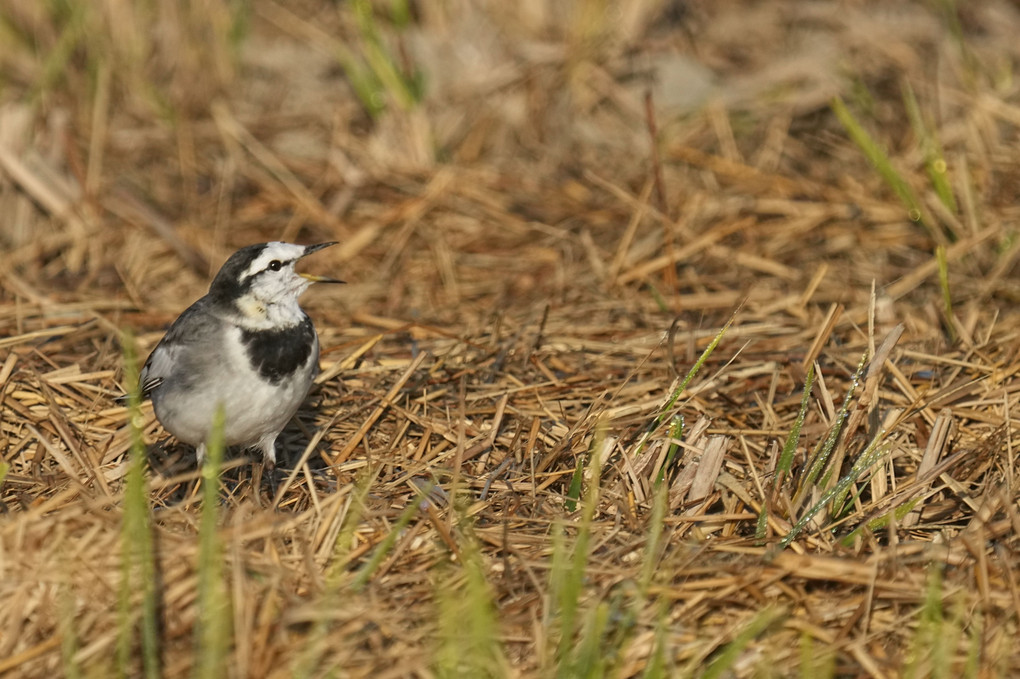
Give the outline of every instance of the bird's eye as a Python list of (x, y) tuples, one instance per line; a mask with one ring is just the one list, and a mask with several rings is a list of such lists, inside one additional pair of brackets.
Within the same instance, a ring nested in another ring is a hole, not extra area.
[(277, 260), (272, 260), (268, 266), (269, 270), (274, 271), (279, 271), (283, 266), (281, 261)]

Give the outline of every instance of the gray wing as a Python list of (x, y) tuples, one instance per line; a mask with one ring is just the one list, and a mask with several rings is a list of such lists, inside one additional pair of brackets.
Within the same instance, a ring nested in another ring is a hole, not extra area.
[(139, 377), (143, 399), (149, 397), (154, 390), (173, 376), (175, 371), (187, 370), (191, 362), (183, 358), (185, 354), (199, 344), (205, 343), (216, 331), (223, 322), (210, 312), (210, 304), (204, 296), (187, 309), (179, 316), (147, 359)]

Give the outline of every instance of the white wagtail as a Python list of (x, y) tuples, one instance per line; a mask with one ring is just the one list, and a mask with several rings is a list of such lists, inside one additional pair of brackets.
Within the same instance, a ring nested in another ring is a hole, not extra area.
[(314, 325), (298, 303), (298, 297), (314, 282), (342, 283), (336, 279), (295, 272), (297, 260), (336, 243), (301, 246), (280, 241), (246, 246), (233, 254), (216, 275), (207, 294), (183, 312), (149, 356), (139, 376), (143, 397), (151, 397), (157, 420), (179, 440), (195, 446), (199, 464), (203, 461), (215, 412), (222, 406), (225, 418), (224, 434), (226, 446), (258, 447), (270, 467), (275, 465), (275, 440), (298, 409), (319, 370), (319, 344)]

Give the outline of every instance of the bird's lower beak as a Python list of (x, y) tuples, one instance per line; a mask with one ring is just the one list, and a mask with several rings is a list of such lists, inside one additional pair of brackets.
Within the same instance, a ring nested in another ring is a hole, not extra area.
[[(341, 284), (346, 282), (344, 281), (329, 277), (303, 273), (299, 273), (300, 276), (314, 283), (336, 283)], [(302, 258), (323, 249), (338, 244), (335, 242), (328, 242), (306, 246), (304, 252), (301, 256)]]
[(332, 283), (343, 284), (345, 281), (329, 277), (303, 273), (299, 273), (298, 275), (310, 281), (320, 283)]

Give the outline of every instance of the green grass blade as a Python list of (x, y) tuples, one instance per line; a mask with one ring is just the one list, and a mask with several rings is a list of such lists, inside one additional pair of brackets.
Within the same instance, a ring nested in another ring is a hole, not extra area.
[(638, 629), (638, 620), (641, 619), (647, 598), (644, 594), (625, 581), (612, 589), (608, 601), (606, 621), (600, 634), (602, 640), (600, 645), (605, 671), (610, 674), (625, 661), (627, 646), (633, 639)]
[(938, 240), (936, 232), (922, 218), (921, 204), (906, 180), (896, 171), (884, 149), (876, 142), (849, 110), (841, 98), (837, 96), (831, 103), (831, 108), (857, 146), (886, 183), (898, 197), (907, 210), (911, 220), (922, 225), (932, 237)]
[[(725, 324), (702, 353), (681, 382), (675, 387), (655, 418), (649, 424), (646, 431), (634, 447), (633, 455), (637, 455), (643, 451), (652, 432), (658, 428), (667, 418), (676, 415), (671, 412), (682, 393), (717, 347), (724, 335), (730, 328), (741, 308), (742, 304), (735, 310)], [(668, 466), (664, 465), (655, 483), (660, 483)], [(677, 425), (675, 419), (671, 424), (671, 432)], [(679, 425), (682, 431), (683, 424), (682, 419)], [(671, 451), (675, 458), (675, 450)]]
[(920, 142), (925, 161), (926, 170), (935, 192), (942, 204), (954, 215), (958, 213), (958, 205), (947, 175), (947, 164), (944, 158), (940, 144), (924, 120), (918, 103), (913, 91), (908, 82), (903, 83), (903, 96), (906, 110), (915, 135)]
[(653, 299), (659, 311), (663, 313), (669, 313), (671, 310), (671, 306), (666, 300), (656, 286), (651, 282), (647, 282), (647, 288)]
[(928, 676), (937, 672), (936, 664), (946, 661), (940, 650), (942, 630), (945, 621), (942, 605), (942, 595), (943, 591), (941, 565), (934, 564), (930, 567), (924, 601), (918, 613), (918, 624), (913, 636), (907, 663), (903, 673), (904, 677)]
[(915, 499), (907, 502), (890, 512), (869, 521), (864, 526), (859, 526), (846, 535), (840, 542), (843, 546), (848, 547), (852, 546), (857, 537), (866, 529), (872, 532), (881, 530), (888, 526), (893, 516), (898, 521), (902, 519), (914, 509), (919, 503), (920, 499)]
[(674, 390), (657, 417), (655, 422), (656, 426), (662, 423), (668, 415), (681, 395), (714, 351), (735, 320), (740, 308), (738, 307), (702, 353), (680, 383)]
[(212, 430), (207, 445), (207, 452), (201, 472), (203, 498), (199, 530), (198, 587), (198, 620), (196, 634), (196, 661), (194, 675), (199, 679), (216, 679), (227, 675), (226, 662), (231, 641), (230, 606), (223, 575), (223, 550), (218, 532), (219, 480), (225, 446), (224, 437), (225, 412), (221, 405), (214, 414)]
[(596, 679), (605, 676), (608, 656), (612, 649), (604, 648), (605, 634), (609, 622), (610, 612), (610, 605), (606, 602), (600, 602), (591, 612), (582, 631), (576, 654), (576, 659), (567, 667), (561, 668), (560, 676), (581, 677)]
[(230, 17), (229, 28), (226, 34), (226, 38), (234, 53), (238, 60), (242, 44), (251, 32), (253, 9), (251, 5), (251, 0), (236, 0), (230, 3)]
[(935, 252), (938, 271), (939, 281), (943, 299), (943, 312), (945, 316), (946, 331), (952, 344), (957, 341), (957, 335), (953, 312), (953, 306), (949, 280), (948, 264), (945, 246), (938, 245)]
[(723, 676), (727, 676), (735, 663), (749, 643), (761, 634), (778, 619), (786, 614), (783, 610), (775, 608), (764, 608), (755, 615), (726, 647), (722, 649), (716, 657), (709, 665), (702, 676), (703, 679), (717, 679)]
[(639, 586), (642, 599), (646, 596), (659, 563), (665, 516), (668, 504), (668, 486), (663, 484), (655, 489), (651, 516), (645, 534), (646, 543), (645, 548), (645, 554), (640, 575)]
[(566, 541), (561, 537), (559, 546), (561, 559), (557, 559), (554, 551), (551, 592), (557, 605), (559, 638), (556, 654), (557, 676), (569, 676), (568, 668), (572, 665), (571, 658), (576, 630), (576, 623), (585, 577), (585, 569), (589, 557), (588, 550), (590, 539), (590, 519), (582, 519), (577, 537), (574, 543), (572, 559), (566, 558)]
[(577, 503), (581, 493), (583, 484), (583, 475), (585, 458), (582, 455), (578, 460), (569, 485), (567, 493), (567, 498), (564, 503), (566, 511), (571, 512), (576, 511)]
[(376, 79), (399, 107), (406, 111), (416, 107), (421, 95), (415, 90), (412, 79), (406, 78), (397, 65), (396, 60), (385, 46), (375, 22), (372, 4), (369, 0), (355, 0), (352, 4), (357, 26), (362, 39), (363, 48), (362, 55)]
[[(564, 635), (564, 609), (573, 606), (573, 601), (565, 592), (569, 570), (567, 538), (563, 522), (554, 522), (551, 528), (551, 558), (549, 576), (549, 605), (545, 612), (545, 622), (547, 638), (555, 639), (555, 633), (560, 635), (560, 641), (556, 646), (556, 657), (554, 663), (558, 662)], [(551, 676), (548, 658), (543, 656), (541, 676)], [(572, 612), (568, 610), (566, 615), (568, 619)]]
[(763, 540), (767, 535), (768, 523), (768, 509), (767, 505), (763, 503), (762, 509), (759, 513), (756, 523), (755, 530), (755, 538), (759, 541)]
[(876, 463), (884, 451), (880, 446), (886, 432), (881, 431), (862, 452), (849, 472), (838, 481), (836, 485), (823, 495), (820, 500), (803, 515), (780, 542), (778, 546), (782, 549), (788, 546), (819, 511), (832, 501), (842, 496), (858, 478), (862, 474)]
[(668, 676), (667, 669), (667, 632), (669, 628), (666, 612), (666, 606), (660, 605), (658, 609), (654, 634), (654, 645), (648, 662), (642, 675), (642, 679), (664, 679)]
[(396, 541), (418, 511), (420, 502), (427, 501), (427, 495), (430, 489), (424, 489), (405, 507), (391, 530), (377, 546), (369, 560), (364, 564), (357, 574), (351, 585), (351, 589), (356, 592), (361, 591), (367, 584), (372, 575), (395, 545)]
[(966, 625), (969, 630), (969, 636), (968, 651), (965, 660), (962, 675), (967, 679), (977, 679), (981, 674), (981, 665), (982, 653), (984, 649), (983, 618), (981, 611), (975, 611)]
[(69, 64), (89, 32), (85, 27), (86, 13), (91, 7), (89, 3), (67, 2), (67, 14), (59, 18), (54, 11), (54, 26), (60, 25), (62, 29), (56, 43), (43, 62), (42, 75), (38, 80), (30, 98), (36, 99), (57, 88), (58, 83), (64, 78), (69, 70)]
[(378, 476), (380, 467), (376, 466), (365, 470), (356, 480), (354, 493), (351, 499), (348, 511), (334, 544), (332, 562), (327, 575), (327, 585), (334, 588), (338, 587), (343, 574), (350, 562), (351, 545), (355, 534), (366, 509), (366, 501), (373, 484)]
[(934, 0), (931, 4), (939, 11), (944, 25), (952, 37), (952, 42), (956, 47), (962, 59), (965, 73), (965, 79), (971, 87), (976, 80), (982, 76), (982, 70), (981, 61), (968, 44), (967, 37), (960, 18), (959, 5), (958, 0)]
[(836, 657), (830, 652), (819, 653), (815, 647), (811, 636), (806, 632), (801, 635), (800, 648), (800, 676), (806, 679), (826, 679), (835, 675), (835, 669), (834, 662)]
[(137, 358), (133, 336), (125, 334), (122, 338), (125, 379), (130, 387), (128, 391), (128, 405), (131, 442), (124, 498), (124, 521), (122, 531), (122, 578), (119, 596), (118, 665), (122, 672), (128, 670), (134, 642), (134, 618), (132, 593), (140, 588), (142, 595), (141, 622), (141, 649), (145, 677), (152, 679), (161, 676), (159, 646), (158, 593), (156, 589), (156, 569), (148, 493), (145, 477), (146, 451), (142, 429), (141, 396)]
[(341, 528), (334, 543), (332, 560), (325, 576), (326, 583), (319, 605), (324, 614), (318, 617), (301, 653), (297, 656), (290, 675), (297, 679), (309, 679), (314, 676), (326, 649), (325, 644), (330, 625), (330, 617), (324, 613), (334, 609), (338, 602), (341, 587), (350, 562), (350, 554), (354, 536), (366, 509), (366, 500), (381, 467), (366, 468), (357, 478)]
[[(773, 490), (780, 488), (785, 482), (792, 468), (793, 459), (810, 403), (810, 396), (814, 379), (814, 363), (808, 367), (799, 412), (788, 435), (776, 466), (775, 474), (771, 486)], [(766, 538), (770, 498), (764, 498), (755, 529), (756, 540)]]
[(437, 582), (438, 619), (440, 641), (436, 656), (437, 677), (501, 677), (509, 675), (509, 667), (499, 640), (499, 629), (493, 595), (486, 580), (481, 548), (471, 531), (467, 517), (461, 517), (464, 533), (459, 554), (461, 565), (458, 570), (451, 564)]
[(601, 470), (604, 459), (605, 429), (601, 422), (597, 427), (591, 446), (591, 452), (588, 457), (591, 477), (583, 499), (581, 516), (577, 526), (578, 534), (573, 546), (573, 552), (568, 559), (565, 540), (562, 534), (554, 534), (552, 568), (550, 574), (550, 598), (557, 607), (554, 613), (558, 616), (559, 638), (556, 653), (557, 676), (571, 676), (570, 668), (574, 665), (574, 642), (577, 631), (577, 618), (587, 570), (592, 524), (597, 506), (600, 489)]
[(61, 582), (58, 592), (58, 601), (59, 609), (58, 628), (60, 636), (61, 658), (64, 679), (78, 679), (82, 676), (81, 669), (75, 658), (78, 650), (78, 636), (75, 624), (74, 596), (69, 580)]
[(681, 413), (676, 413), (671, 421), (668, 434), (670, 441), (665, 459), (656, 477), (655, 484), (657, 489), (666, 478), (676, 461), (680, 448), (678, 441), (682, 439), (685, 426), (685, 421)]
[(786, 440), (776, 467), (776, 481), (777, 485), (781, 483), (792, 468), (793, 459), (810, 403), (810, 396), (814, 378), (814, 363), (809, 368), (807, 373), (799, 411)]
[(828, 435), (821, 446), (812, 455), (807, 468), (808, 470), (798, 485), (798, 490), (795, 495), (793, 503), (795, 507), (799, 506), (802, 499), (815, 483), (824, 468), (842, 433), (843, 427), (848, 417), (854, 394), (860, 383), (867, 365), (868, 353), (864, 352), (851, 379), (841, 406), (835, 418)]

